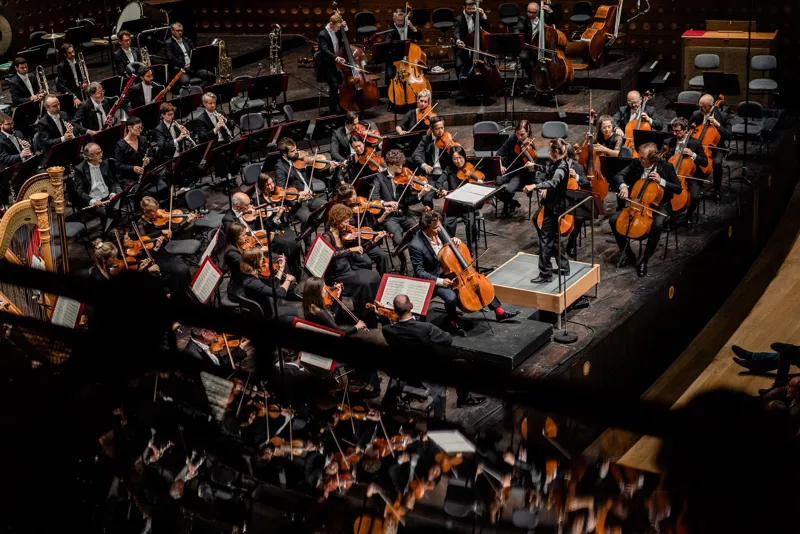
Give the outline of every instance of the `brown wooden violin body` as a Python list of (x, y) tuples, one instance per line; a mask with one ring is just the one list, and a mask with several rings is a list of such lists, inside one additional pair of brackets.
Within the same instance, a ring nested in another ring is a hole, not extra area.
[(383, 158), (379, 156), (375, 153), (375, 149), (370, 148), (365, 151), (365, 153), (359, 157), (357, 161), (361, 166), (367, 166), (370, 170), (374, 172), (378, 172), (385, 169), (385, 162)]
[(397, 313), (392, 309), (384, 306), (377, 302), (373, 303), (367, 303), (366, 306), (367, 309), (373, 309), (376, 314), (387, 318), (393, 323), (398, 321), (399, 317)]
[(462, 168), (457, 171), (457, 177), (461, 182), (467, 181), (470, 183), (482, 183), (485, 179), (485, 174), (482, 172), (477, 170), (473, 164), (468, 162)]
[(461, 242), (457, 247), (451, 238), (443, 228), (440, 232), (444, 239), (446, 245), (439, 251), (438, 258), (445, 276), (451, 279), (453, 283), (451, 289), (456, 292), (460, 307), (467, 312), (477, 312), (491, 303), (495, 296), (495, 291), (493, 286), (484, 275), (478, 272), (474, 267), (472, 258), (469, 249), (465, 243)]

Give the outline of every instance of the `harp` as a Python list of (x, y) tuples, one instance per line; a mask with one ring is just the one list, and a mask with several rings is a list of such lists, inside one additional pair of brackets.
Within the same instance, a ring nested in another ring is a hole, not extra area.
[(53, 259), (59, 258), (63, 273), (69, 273), (68, 244), (65, 217), (65, 198), (63, 181), (64, 173), (64, 167), (49, 167), (45, 173), (36, 174), (25, 181), (20, 188), (17, 195), (17, 200), (28, 200), (34, 193), (46, 193), (50, 198), (51, 220), (55, 218), (57, 232), (53, 232), (51, 237), (58, 237), (58, 245), (53, 244)]

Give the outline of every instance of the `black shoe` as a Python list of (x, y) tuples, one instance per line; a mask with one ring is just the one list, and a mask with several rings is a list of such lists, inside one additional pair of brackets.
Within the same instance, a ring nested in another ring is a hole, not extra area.
[(637, 274), (640, 278), (646, 276), (648, 271), (647, 266), (647, 262), (643, 261), (637, 266)]
[(744, 359), (740, 358), (734, 356), (733, 358), (734, 362), (743, 367), (747, 369), (752, 371), (751, 366), (751, 361), (749, 360)]
[(405, 261), (401, 262), (398, 270), (398, 274), (402, 275), (406, 275), (408, 272), (408, 268), (407, 263), (408, 262)]
[(451, 320), (446, 323), (444, 329), (450, 333), (457, 336), (464, 337), (466, 336), (466, 332), (463, 328), (458, 321)]
[(553, 281), (553, 277), (552, 276), (548, 277), (544, 277), (540, 274), (539, 276), (530, 280), (531, 284), (537, 284), (548, 283)]
[(460, 408), (469, 407), (473, 407), (481, 404), (486, 401), (486, 397), (476, 396), (470, 393), (465, 399), (457, 399), (457, 407)]
[(772, 350), (782, 353), (787, 352), (792, 352), (800, 350), (800, 347), (790, 344), (777, 342), (771, 344)]
[(513, 213), (513, 211), (521, 207), (521, 205), (517, 200), (512, 198), (510, 201), (509, 206), (510, 213)]
[(559, 271), (562, 276), (569, 276), (570, 274), (570, 270), (568, 269), (560, 269)]
[(568, 248), (566, 254), (567, 252), (567, 255), (570, 259), (575, 260), (577, 259), (577, 249), (575, 248)]
[(497, 314), (496, 317), (496, 321), (500, 323), (513, 318), (517, 316), (521, 313), (520, 311), (508, 312), (510, 311), (505, 311), (501, 314)]
[(731, 349), (732, 349), (733, 353), (741, 359), (748, 361), (752, 360), (753, 352), (745, 350), (741, 347), (736, 345), (732, 345)]
[(722, 196), (720, 191), (715, 191), (713, 197), (715, 203), (720, 203), (722, 199)]
[(628, 254), (621, 258), (617, 266), (621, 268), (636, 264), (636, 258), (633, 254)]

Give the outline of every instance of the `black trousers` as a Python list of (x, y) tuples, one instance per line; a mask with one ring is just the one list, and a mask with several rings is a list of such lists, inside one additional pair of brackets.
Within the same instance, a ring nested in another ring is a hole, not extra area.
[[(416, 225), (415, 221), (409, 217), (405, 215), (398, 216), (394, 215), (390, 215), (381, 225), (384, 230), (391, 234), (392, 240), (395, 246), (399, 246), (406, 232)], [(407, 262), (407, 257), (405, 251), (400, 257), (401, 263), (406, 264)]]
[[(216, 76), (212, 72), (202, 69), (192, 73), (186, 73), (182, 75), (178, 81), (173, 87), (173, 92), (177, 94), (181, 87), (189, 86), (191, 77), (200, 78), (202, 79), (205, 85), (212, 85), (216, 83)], [(170, 74), (174, 77), (177, 72), (176, 70)]]
[(690, 196), (690, 201), (688, 209), (687, 217), (691, 218), (701, 202), (700, 197), (701, 191), (700, 182), (696, 180), (686, 179), (687, 186)]
[(539, 261), (538, 267), (540, 276), (545, 278), (553, 276), (552, 267), (552, 258), (556, 258), (560, 269), (564, 271), (569, 271), (569, 260), (566, 254), (566, 247), (561, 245), (561, 257), (558, 259), (558, 250), (560, 235), (560, 231), (558, 219), (559, 214), (549, 208), (546, 205), (539, 209), (545, 210), (541, 229), (536, 226), (540, 244)]
[(523, 186), (528, 184), (531, 180), (529, 171), (519, 171), (510, 176), (498, 177), (496, 181), (496, 186), (499, 187), (505, 185), (505, 190), (501, 191), (496, 195), (499, 200), (506, 204), (512, 200), (514, 196)]
[(84, 218), (88, 219), (99, 218), (100, 220), (102, 232), (104, 236), (108, 229), (112, 227), (117, 226), (122, 217), (119, 207), (122, 198), (122, 196), (109, 205), (83, 210)]
[(378, 274), (382, 276), (382, 275), (390, 270), (391, 262), (389, 255), (379, 244), (365, 251), (365, 254), (359, 255), (352, 254), (351, 262), (368, 271), (374, 265)]
[(532, 80), (533, 58), (531, 50), (522, 50), (519, 55), (518, 59), (520, 64), (528, 76), (530, 80)]
[(465, 220), (465, 228), (467, 245), (471, 248), (473, 241), (473, 237), (474, 229), (470, 223), (469, 213), (473, 210), (466, 206), (452, 202), (446, 201), (446, 205), (444, 211), (444, 220), (443, 222), (445, 229), (450, 236), (456, 236), (458, 218), (462, 216)]
[(335, 65), (332, 65), (322, 70), (321, 77), (328, 85), (329, 89), (329, 111), (333, 114), (337, 114), (340, 107), (339, 96), (339, 90), (343, 80), (341, 72), (336, 69)]
[[(449, 318), (454, 321), (458, 319), (457, 311), (459, 304), (457, 294), (452, 289), (440, 286), (435, 286), (434, 295), (442, 299), (444, 303), (446, 312)], [(502, 306), (501, 302), (495, 297), (487, 306), (490, 310), (494, 310), (497, 308)]]
[[(642, 261), (647, 262), (657, 248), (666, 218), (662, 215), (655, 213), (653, 215), (653, 222), (649, 233), (647, 237), (647, 241)], [(624, 250), (630, 261), (635, 261), (636, 254), (632, 251), (631, 244), (627, 244), (628, 240), (624, 235), (617, 232), (616, 227), (617, 218), (618, 220), (620, 213), (619, 211), (609, 218), (609, 223), (620, 251)]]
[(324, 205), (325, 201), (323, 197), (318, 196), (311, 199), (296, 204), (295, 208), (292, 210), (292, 214), (299, 219), (304, 226), (308, 223), (311, 213)]
[(713, 170), (713, 184), (715, 192), (719, 192), (721, 188), (723, 172), (723, 166), (724, 154), (720, 151), (714, 151), (712, 148)]
[(291, 230), (286, 230), (284, 234), (276, 236), (272, 241), (274, 251), (286, 257), (286, 271), (293, 276), (299, 281), (302, 274), (302, 251), (300, 246), (297, 242), (295, 232)]

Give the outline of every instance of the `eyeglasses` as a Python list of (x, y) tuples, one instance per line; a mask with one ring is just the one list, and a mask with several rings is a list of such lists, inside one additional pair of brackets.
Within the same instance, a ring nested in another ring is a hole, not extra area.
[(630, 104), (636, 104), (641, 103), (641, 99), (637, 100), (628, 100), (627, 103)]

